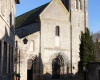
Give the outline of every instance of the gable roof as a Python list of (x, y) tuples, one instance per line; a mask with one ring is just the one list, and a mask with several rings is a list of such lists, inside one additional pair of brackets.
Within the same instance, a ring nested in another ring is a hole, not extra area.
[(45, 4), (39, 7), (28, 12), (21, 15), (17, 17), (16, 16), (16, 21), (15, 28), (18, 28), (23, 26), (26, 25), (36, 22), (37, 22), (37, 21), (39, 18), (39, 16), (44, 9), (46, 8), (49, 3)]

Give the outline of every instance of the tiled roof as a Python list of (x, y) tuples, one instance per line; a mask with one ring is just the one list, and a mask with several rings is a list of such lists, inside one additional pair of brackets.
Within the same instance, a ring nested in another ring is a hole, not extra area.
[(28, 12), (21, 15), (17, 17), (16, 16), (16, 21), (15, 28), (18, 28), (35, 22), (38, 20), (39, 20), (39, 16), (40, 14), (46, 7), (49, 3), (46, 4), (41, 6)]

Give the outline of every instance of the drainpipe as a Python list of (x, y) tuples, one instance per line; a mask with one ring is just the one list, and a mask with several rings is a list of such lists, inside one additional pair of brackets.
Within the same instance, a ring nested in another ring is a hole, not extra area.
[[(41, 20), (39, 18), (39, 24), (40, 30), (39, 28), (40, 32), (40, 45), (39, 49), (40, 47), (39, 58), (39, 80), (42, 78), (40, 78), (41, 72), (40, 70), (42, 70), (40, 68), (41, 64), (40, 66), (41, 62), (40, 63), (41, 59)], [(39, 15), (39, 17), (40, 17), (40, 16)]]
[(72, 77), (72, 28), (71, 15), (71, 0), (69, 0), (69, 7), (70, 19), (70, 58), (71, 62), (70, 60), (71, 73), (71, 79)]

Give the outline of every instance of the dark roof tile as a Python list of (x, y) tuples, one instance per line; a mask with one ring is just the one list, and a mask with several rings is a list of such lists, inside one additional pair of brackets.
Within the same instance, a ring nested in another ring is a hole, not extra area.
[(41, 6), (28, 12), (21, 15), (17, 17), (16, 16), (16, 21), (15, 28), (19, 28), (26, 25), (36, 22), (39, 18), (39, 16), (41, 13), (46, 7), (49, 3), (46, 4)]

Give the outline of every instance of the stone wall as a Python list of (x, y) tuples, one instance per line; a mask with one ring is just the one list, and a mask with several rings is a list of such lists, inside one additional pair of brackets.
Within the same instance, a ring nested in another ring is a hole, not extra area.
[[(40, 18), (40, 22), (27, 25), (20, 28), (16, 29), (16, 33), (17, 37), (16, 39), (18, 42), (18, 47), (20, 51), (20, 57), (24, 57), (22, 58), (24, 59), (20, 60), (20, 70), (21, 80), (27, 80), (27, 60), (32, 58), (33, 60), (35, 59), (31, 57), (37, 57), (37, 63), (36, 74), (35, 78), (37, 78), (38, 75), (41, 80), (44, 79), (52, 79), (52, 61), (59, 56), (63, 58), (64, 64), (63, 66), (64, 72), (63, 71), (64, 78), (69, 79), (72, 74), (73, 74), (73, 77), (77, 77), (78, 75), (78, 64), (80, 60), (79, 55), (80, 40), (81, 36), (81, 31), (85, 32), (85, 29), (87, 21), (85, 17), (86, 17), (84, 6), (84, 0), (82, 3), (82, 10), (76, 10), (75, 8), (74, 1), (76, 0), (71, 1), (71, 12), (68, 12), (68, 11), (62, 3), (61, 0), (52, 0), (50, 4), (45, 8), (39, 16)], [(36, 51), (34, 52), (30, 52), (30, 46), (29, 44), (31, 40), (33, 40), (35, 41), (35, 45)], [(56, 35), (56, 27), (59, 27), (59, 34), (61, 35)], [(27, 44), (23, 44), (23, 40), (26, 38), (28, 41), (28, 43)], [(72, 58), (72, 62), (71, 60)]]
[[(23, 26), (20, 28), (16, 29), (16, 32), (15, 41), (17, 41), (18, 48), (17, 46), (18, 50), (17, 56), (18, 54), (20, 59), (20, 60), (18, 64), (17, 65), (17, 74), (20, 74), (21, 78), (20, 76), (20, 80), (27, 80), (27, 68), (28, 70), (27, 65), (28, 67), (27, 63), (29, 59), (33, 60), (33, 63), (35, 59), (37, 59), (36, 62), (36, 68), (34, 67), (36, 71), (37, 72), (33, 75), (35, 79), (37, 75), (39, 75), (37, 70), (39, 69), (39, 60), (38, 56), (39, 58), (40, 46), (40, 30), (39, 32), (40, 28), (39, 23), (33, 23), (35, 24), (31, 24), (24, 26)], [(26, 38), (27, 39), (27, 43), (25, 45), (23, 41), (25, 38)], [(30, 43), (33, 42), (33, 44)], [(33, 51), (32, 49), (33, 47)], [(20, 64), (20, 68), (19, 66)], [(17, 58), (18, 60), (18, 57)]]
[[(48, 73), (48, 76), (51, 80), (52, 78), (52, 63), (53, 59), (54, 59), (58, 56), (62, 56), (64, 61), (64, 75), (66, 75), (68, 76), (64, 76), (67, 78), (69, 76), (66, 74), (70, 74), (70, 72), (69, 68), (67, 71), (67, 67), (71, 68), (69, 67), (70, 65), (69, 66), (70, 60), (70, 29), (69, 14), (65, 7), (60, 0), (53, 0), (46, 8), (41, 14), (40, 16), (41, 24), (41, 57), (43, 65), (43, 71), (41, 68), (42, 72), (41, 70), (41, 75), (47, 75)], [(60, 30), (59, 29), (59, 34), (61, 35), (57, 36), (56, 33), (56, 27), (58, 26)], [(57, 45), (56, 43), (57, 41)], [(69, 73), (67, 73), (68, 71)]]
[[(15, 18), (15, 3), (16, 5), (15, 0), (8, 0), (10, 1), (4, 0), (0, 0), (0, 38), (1, 46), (0, 50), (1, 48), (0, 52), (1, 50), (0, 55), (0, 80), (13, 80), (14, 78), (13, 63), (14, 63), (13, 59), (14, 45), (15, 41), (14, 36), (15, 30), (14, 32), (15, 24), (14, 20)], [(3, 52), (5, 45), (4, 47), (4, 42), (7, 43), (7, 48), (6, 46), (7, 50), (5, 54), (6, 55), (7, 55), (5, 60), (4, 54), (4, 50)], [(4, 67), (6, 67), (6, 68), (4, 71)], [(5, 74), (4, 72), (6, 70), (7, 70)], [(8, 55), (10, 54), (11, 56)], [(7, 66), (4, 66), (5, 65)]]
[(72, 56), (72, 68), (74, 67), (76, 68), (72, 69), (72, 72), (73, 74), (77, 73), (78, 69), (78, 62), (80, 61), (79, 54), (80, 50), (78, 49), (80, 49), (80, 45), (81, 31), (85, 32), (85, 27), (89, 27), (88, 26), (87, 22), (88, 24), (87, 18), (88, 20), (87, 16), (88, 12), (87, 11), (87, 0), (70, 0), (71, 2), (71, 8), (70, 6), (71, 9), (70, 14), (71, 28), (71, 34), (72, 34), (71, 38), (72, 46), (71, 45), (72, 49), (72, 54), (71, 52)]

